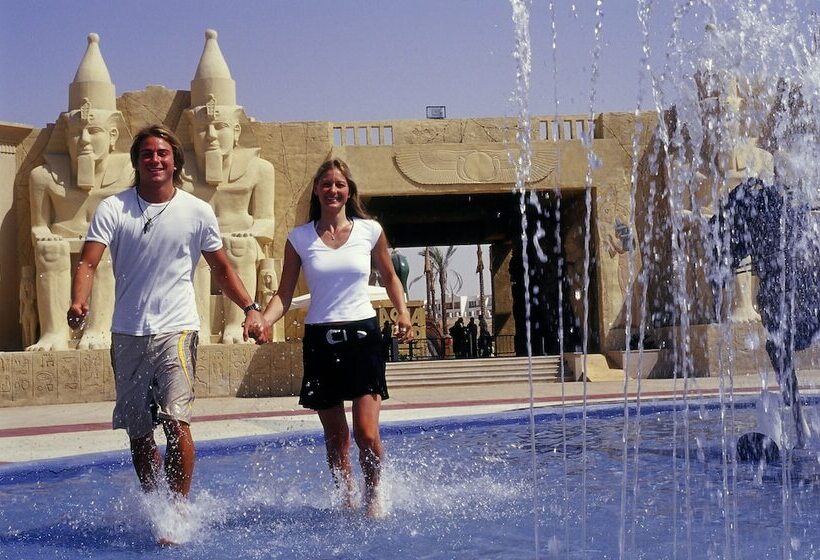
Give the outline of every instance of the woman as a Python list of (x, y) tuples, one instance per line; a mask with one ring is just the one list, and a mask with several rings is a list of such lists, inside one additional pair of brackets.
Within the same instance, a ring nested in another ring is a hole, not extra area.
[(350, 434), (344, 408), (344, 400), (352, 400), (353, 434), (359, 450), (359, 460), (365, 480), (365, 503), (368, 515), (376, 517), (382, 514), (378, 498), (378, 487), (384, 452), (379, 432), (379, 415), (382, 400), (388, 398), (380, 329), (366, 288), (372, 262), (378, 271), (390, 299), (398, 313), (396, 337), (405, 342), (413, 337), (402, 286), (393, 268), (382, 227), (367, 215), (359, 198), (358, 191), (347, 164), (336, 158), (321, 164), (313, 179), (308, 222), (290, 231), (285, 248), (283, 268), (279, 289), (265, 309), (264, 318), (271, 326), (286, 313), (291, 303), (299, 272), (303, 268), (311, 296), (311, 304), (306, 318), (303, 345), (304, 374), (299, 403), (305, 407), (316, 410), (323, 426), (328, 462), (337, 485), (344, 493), (345, 505), (353, 508), (353, 481), (349, 457)]

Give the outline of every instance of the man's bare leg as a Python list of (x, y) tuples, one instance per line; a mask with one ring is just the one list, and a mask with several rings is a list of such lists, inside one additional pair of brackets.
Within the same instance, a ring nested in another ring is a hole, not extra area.
[(184, 498), (189, 494), (195, 462), (195, 448), (189, 425), (183, 422), (172, 420), (164, 420), (163, 425), (167, 441), (167, 446), (164, 463), (166, 479), (170, 490), (176, 495)]
[(143, 491), (147, 493), (156, 490), (158, 478), (161, 467), (161, 457), (152, 433), (150, 433), (144, 436), (130, 440), (130, 446), (132, 457), (132, 461)]

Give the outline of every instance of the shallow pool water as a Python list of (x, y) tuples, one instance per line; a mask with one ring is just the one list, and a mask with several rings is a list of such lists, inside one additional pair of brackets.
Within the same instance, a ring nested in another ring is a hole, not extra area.
[[(192, 499), (183, 518), (165, 500), (146, 500), (140, 492), (128, 458), (123, 455), (100, 455), (0, 468), (0, 558), (415, 558), (619, 558), (622, 550), (626, 558), (820, 558), (820, 490), (816, 454), (802, 454), (790, 464), (765, 468), (725, 461), (721, 412), (715, 403), (692, 406), (687, 416), (670, 406), (643, 406), (639, 424), (631, 421), (624, 448), (622, 407), (591, 407), (583, 418), (580, 410), (535, 412), (535, 456), (533, 460), (528, 413), (385, 425), (383, 432), (389, 460), (384, 475), (386, 518), (375, 522), (337, 507), (319, 434), (274, 435), (267, 439), (200, 443)], [(731, 431), (740, 432), (753, 423), (753, 409), (735, 408)], [(182, 545), (160, 549), (154, 542), (159, 534), (172, 534)]]

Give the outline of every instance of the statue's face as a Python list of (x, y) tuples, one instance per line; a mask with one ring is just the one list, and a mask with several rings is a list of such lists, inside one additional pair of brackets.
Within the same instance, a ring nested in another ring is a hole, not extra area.
[(67, 145), (72, 161), (76, 161), (80, 157), (86, 157), (98, 162), (104, 160), (112, 150), (118, 135), (117, 127), (109, 125), (109, 120), (113, 112), (101, 110), (90, 110), (87, 120), (80, 117), (79, 111), (73, 111), (68, 115), (67, 124)]
[(240, 129), (239, 123), (233, 116), (235, 108), (221, 108), (214, 116), (207, 115), (205, 111), (195, 111), (191, 124), (191, 135), (197, 156), (201, 161), (207, 152), (218, 151), (223, 157), (231, 153), (238, 140)]

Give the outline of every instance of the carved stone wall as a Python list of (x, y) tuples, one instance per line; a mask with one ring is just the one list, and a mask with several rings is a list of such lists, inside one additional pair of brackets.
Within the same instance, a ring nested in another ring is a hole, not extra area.
[[(113, 372), (111, 368), (110, 352), (106, 350), (86, 350), (80, 351), (36, 352), (0, 352), (0, 407), (45, 404), (60, 404), (114, 400)], [(223, 345), (200, 345), (196, 369), (195, 392), (198, 397), (264, 397), (293, 395), (298, 393), (303, 372), (302, 367), (301, 342), (281, 342), (258, 346), (245, 344)]]

